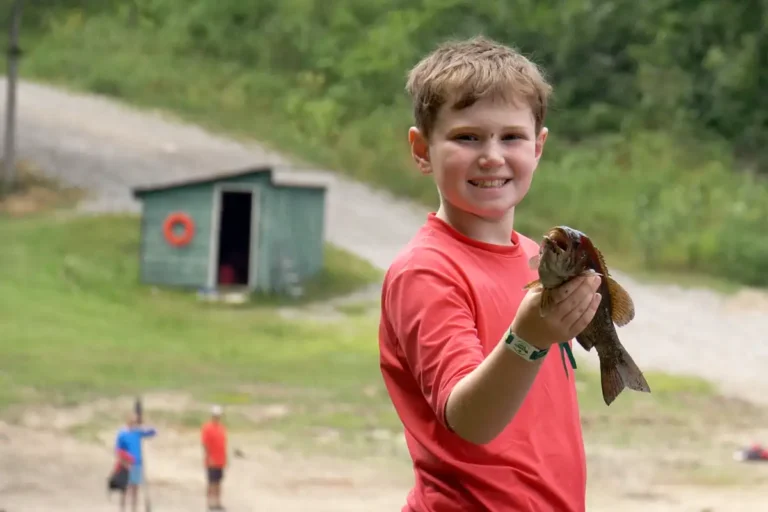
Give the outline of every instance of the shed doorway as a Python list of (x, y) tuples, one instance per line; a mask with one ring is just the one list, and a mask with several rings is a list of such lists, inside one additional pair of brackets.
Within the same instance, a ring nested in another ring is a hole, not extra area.
[(222, 189), (220, 193), (220, 208), (218, 232), (217, 277), (217, 286), (248, 286), (252, 280), (250, 264), (251, 260), (252, 241), (255, 207), (254, 194), (252, 190), (230, 190)]

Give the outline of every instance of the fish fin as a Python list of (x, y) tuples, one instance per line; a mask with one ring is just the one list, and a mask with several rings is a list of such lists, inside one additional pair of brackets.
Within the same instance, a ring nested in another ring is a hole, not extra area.
[(537, 270), (539, 266), (539, 264), (541, 259), (539, 254), (532, 256), (528, 261), (528, 265), (529, 269), (533, 270)]
[(554, 296), (549, 289), (544, 289), (541, 296), (540, 311), (540, 316), (543, 317), (547, 316), (551, 311), (554, 306)]
[(599, 352), (599, 356), (601, 376), (601, 384), (604, 401), (609, 406), (619, 395), (626, 388), (641, 392), (651, 393), (650, 388), (643, 374), (625, 348), (619, 343), (610, 353)]
[(632, 321), (635, 315), (635, 309), (631, 297), (623, 287), (610, 276), (606, 276), (607, 285), (609, 290), (611, 305), (611, 311), (612, 321), (618, 326), (623, 326)]
[(537, 279), (525, 285), (523, 289), (528, 290), (541, 286), (541, 281)]
[(593, 269), (598, 273), (606, 277), (610, 275), (604, 258), (601, 252), (595, 247), (590, 238), (582, 234), (581, 239), (581, 243), (585, 250), (587, 257)]
[(587, 351), (591, 351), (595, 344), (594, 336), (594, 332), (590, 329), (590, 325), (579, 334), (575, 338), (578, 343)]
[(603, 277), (608, 287), (611, 302), (612, 320), (619, 327), (626, 325), (633, 320), (635, 313), (634, 305), (630, 295), (617, 281), (611, 277), (603, 255), (592, 243), (586, 235), (582, 235), (582, 243), (585, 247), (591, 263), (594, 270)]

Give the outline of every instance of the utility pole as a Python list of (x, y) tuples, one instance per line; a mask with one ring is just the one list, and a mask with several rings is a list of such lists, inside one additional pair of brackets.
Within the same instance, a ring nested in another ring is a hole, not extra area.
[(15, 0), (13, 6), (10, 19), (9, 42), (7, 53), (7, 88), (6, 119), (3, 164), (3, 182), (0, 191), (10, 192), (14, 188), (16, 180), (15, 155), (15, 131), (16, 109), (16, 93), (18, 60), (21, 54), (18, 42), (23, 0)]

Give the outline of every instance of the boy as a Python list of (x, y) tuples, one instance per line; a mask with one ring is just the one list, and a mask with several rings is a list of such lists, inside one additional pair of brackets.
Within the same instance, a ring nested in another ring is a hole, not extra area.
[(512, 49), (485, 38), (442, 44), (411, 70), (406, 87), (414, 103), (415, 125), (408, 133), (413, 158), (422, 174), (433, 176), (440, 195), (440, 206), (393, 261), (383, 282), (379, 339), (381, 372), (394, 406), (402, 422), (415, 473), (415, 485), (407, 497), (403, 512), (541, 511), (580, 512), (585, 510), (586, 467), (573, 372), (565, 372), (560, 357), (547, 355), (550, 346), (569, 341), (591, 321), (599, 302), (599, 277), (577, 279), (556, 289), (557, 308), (543, 319), (539, 314), (540, 292), (522, 290), (538, 274), (528, 267), (528, 259), (538, 252), (538, 244), (514, 231), (514, 210), (527, 194), (549, 131), (543, 126), (550, 88), (535, 65)]
[[(126, 424), (118, 433), (115, 445), (115, 450), (119, 457), (121, 453), (125, 453), (129, 454), (132, 460), (129, 470), (127, 488), (127, 492), (130, 496), (131, 502), (131, 508), (134, 512), (137, 510), (138, 488), (143, 482), (143, 469), (142, 442), (143, 438), (152, 437), (156, 436), (156, 430), (151, 427), (142, 427), (140, 419), (135, 413), (131, 413), (128, 417)], [(120, 510), (124, 511), (126, 507), (126, 493), (122, 493), (120, 503)]]
[(211, 412), (211, 419), (201, 427), (201, 441), (203, 449), (204, 466), (206, 470), (208, 484), (206, 493), (208, 506), (208, 510), (215, 511), (225, 511), (221, 503), (221, 486), (227, 461), (227, 434), (226, 429), (221, 420), (223, 409), (218, 405), (213, 405)]

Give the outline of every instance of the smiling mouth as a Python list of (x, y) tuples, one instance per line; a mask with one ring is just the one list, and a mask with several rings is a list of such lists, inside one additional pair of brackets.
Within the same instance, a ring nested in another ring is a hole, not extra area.
[(479, 188), (500, 188), (512, 181), (511, 179), (498, 179), (494, 180), (469, 180), (468, 182), (472, 185)]

